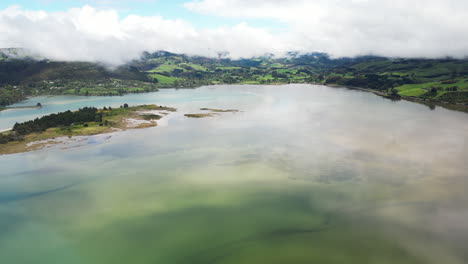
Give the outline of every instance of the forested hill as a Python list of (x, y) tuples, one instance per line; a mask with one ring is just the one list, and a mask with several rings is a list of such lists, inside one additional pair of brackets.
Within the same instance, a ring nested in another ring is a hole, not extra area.
[(218, 84), (267, 84), (290, 83), (321, 83), (368, 88), (393, 97), (405, 96), (453, 103), (468, 104), (468, 60), (444, 59), (393, 59), (369, 56), (362, 57), (333, 59), (325, 54), (317, 53), (302, 55), (292, 53), (286, 58), (276, 58), (270, 56), (248, 59), (232, 60), (224, 58), (211, 58), (183, 55), (166, 52), (144, 53), (141, 58), (114, 69), (96, 63), (76, 62), (58, 62), (29, 57), (21, 59), (9, 56), (10, 52), (0, 52), (0, 105), (7, 105), (21, 100), (30, 95), (51, 94), (102, 95), (119, 95), (131, 92), (142, 92), (155, 91), (159, 88), (172, 87), (193, 87), (201, 85)]

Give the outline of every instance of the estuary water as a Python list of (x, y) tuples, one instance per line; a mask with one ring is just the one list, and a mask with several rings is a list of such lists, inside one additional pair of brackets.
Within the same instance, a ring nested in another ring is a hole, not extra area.
[[(63, 96), (32, 98), (21, 105), (43, 104), (43, 109), (17, 109), (0, 112), (0, 129), (10, 128), (14, 123), (45, 114), (88, 106), (101, 107), (150, 103), (177, 107), (179, 111), (165, 119), (158, 127), (90, 137), (73, 144), (61, 144), (33, 152), (0, 156), (0, 263), (84, 263), (88, 264), (169, 263), (373, 263), (380, 264), (393, 263), (456, 264), (468, 263), (468, 124), (468, 114), (438, 108), (431, 110), (426, 106), (404, 101), (394, 102), (366, 92), (312, 85), (247, 86), (204, 86), (198, 89), (164, 90), (155, 93), (127, 95), (122, 97), (71, 97)], [(203, 119), (184, 118), (183, 113), (198, 113), (201, 107), (241, 110)]]

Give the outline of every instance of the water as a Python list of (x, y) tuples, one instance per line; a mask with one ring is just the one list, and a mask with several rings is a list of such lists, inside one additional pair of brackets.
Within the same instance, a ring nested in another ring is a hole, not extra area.
[[(13, 119), (26, 119), (34, 115), (88, 106), (152, 103), (178, 107), (179, 112), (168, 119), (167, 126), (116, 133), (109, 140), (101, 136), (93, 137), (78, 146), (63, 145), (28, 153), (0, 156), (0, 263), (468, 263), (468, 177), (468, 115), (439, 108), (432, 111), (425, 106), (404, 101), (394, 102), (363, 92), (309, 85), (286, 85), (282, 86), (213, 86), (190, 90), (164, 90), (158, 93), (111, 97), (63, 97), (35, 98), (24, 104), (40, 100), (44, 109), (12, 110), (1, 113), (0, 128), (11, 126)], [(208, 119), (187, 119), (182, 114), (203, 107), (240, 109), (240, 113), (227, 113)]]
[[(235, 104), (240, 101), (244, 104), (252, 103), (251, 100), (255, 100), (255, 96), (246, 89), (236, 92), (230, 91), (236, 87), (230, 87), (223, 89), (217, 89), (213, 87), (207, 87), (200, 89), (163, 89), (158, 92), (139, 94), (131, 94), (123, 96), (103, 97), (67, 96), (47, 96), (35, 97), (10, 106), (15, 107), (34, 106), (38, 103), (42, 103), (42, 108), (39, 109), (35, 108), (11, 109), (0, 111), (0, 130), (11, 129), (16, 122), (22, 122), (34, 119), (34, 118), (53, 113), (62, 112), (69, 110), (77, 110), (84, 107), (93, 106), (100, 108), (105, 106), (118, 107), (126, 103), (131, 105), (152, 104), (156, 102), (162, 105), (172, 105), (182, 107), (198, 106), (199, 104), (208, 103), (213, 104), (213, 101), (219, 101), (216, 105), (231, 104)], [(206, 90), (211, 91), (208, 93), (198, 92), (201, 90)]]

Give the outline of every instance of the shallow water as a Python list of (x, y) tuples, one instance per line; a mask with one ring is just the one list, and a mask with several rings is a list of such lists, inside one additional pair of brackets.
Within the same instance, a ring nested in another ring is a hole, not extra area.
[[(180, 112), (168, 118), (166, 126), (93, 137), (74, 145), (65, 144), (42, 150), (23, 154), (0, 156), (0, 263), (468, 263), (468, 225), (468, 115), (439, 108), (432, 111), (425, 106), (404, 101), (394, 102), (364, 92), (310, 85), (287, 85), (283, 86), (213, 86), (190, 90), (163, 90), (157, 93), (110, 97), (65, 97), (33, 98), (24, 105), (39, 101), (45, 106), (41, 109), (0, 111), (0, 128), (9, 128), (17, 119), (26, 120), (33, 116), (87, 106), (118, 106), (124, 103), (134, 104), (151, 103), (178, 107)], [(187, 119), (182, 114), (202, 107), (240, 109), (240, 113), (225, 113), (213, 118)]]

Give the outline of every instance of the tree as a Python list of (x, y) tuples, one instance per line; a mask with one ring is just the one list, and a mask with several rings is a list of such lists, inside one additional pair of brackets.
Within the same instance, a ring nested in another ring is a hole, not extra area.
[(124, 108), (128, 108), (129, 107), (127, 103), (126, 102), (123, 106)]
[(331, 76), (327, 78), (325, 82), (325, 84), (340, 84), (340, 82), (343, 78), (340, 76)]
[(451, 74), (451, 78), (454, 79), (457, 77), (457, 71), (452, 71)]
[(391, 95), (394, 96), (398, 96), (398, 90), (394, 89), (391, 89)]
[(39, 102), (35, 105), (39, 108), (42, 108), (42, 104)]

